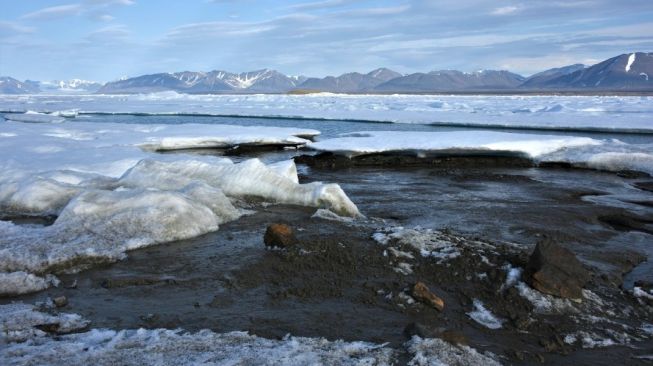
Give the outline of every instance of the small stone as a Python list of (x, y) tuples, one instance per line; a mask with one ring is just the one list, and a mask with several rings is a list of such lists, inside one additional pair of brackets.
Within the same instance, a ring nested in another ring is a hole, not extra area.
[(543, 240), (538, 243), (530, 259), (525, 272), (527, 282), (534, 288), (542, 293), (575, 300), (582, 300), (582, 289), (589, 280), (590, 274), (572, 252), (567, 249), (562, 247), (550, 240)]
[(264, 242), (266, 246), (271, 247), (287, 248), (295, 244), (297, 240), (295, 236), (291, 227), (285, 224), (272, 224), (267, 227), (264, 237)]
[(412, 296), (419, 301), (424, 303), (440, 311), (444, 311), (444, 300), (432, 293), (429, 289), (425, 284), (421, 282), (417, 282), (414, 286), (412, 290)]
[(60, 297), (55, 297), (53, 300), (53, 302), (56, 307), (63, 307), (67, 305), (68, 303), (66, 296), (58, 296)]

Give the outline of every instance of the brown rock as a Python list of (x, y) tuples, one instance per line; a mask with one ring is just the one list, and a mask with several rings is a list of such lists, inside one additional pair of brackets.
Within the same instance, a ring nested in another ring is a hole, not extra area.
[(297, 240), (295, 236), (291, 227), (285, 224), (272, 224), (267, 227), (266, 232), (264, 236), (264, 242), (266, 246), (271, 247), (275, 247), (286, 248), (291, 246), (295, 244)]
[(412, 290), (412, 296), (419, 301), (424, 303), (442, 312), (444, 308), (444, 300), (432, 293), (429, 289), (425, 284), (421, 282), (417, 282), (414, 286)]
[(538, 243), (530, 259), (525, 272), (527, 282), (534, 288), (543, 293), (565, 298), (580, 300), (582, 299), (582, 289), (589, 279), (590, 274), (571, 251), (556, 244), (550, 240), (543, 240)]

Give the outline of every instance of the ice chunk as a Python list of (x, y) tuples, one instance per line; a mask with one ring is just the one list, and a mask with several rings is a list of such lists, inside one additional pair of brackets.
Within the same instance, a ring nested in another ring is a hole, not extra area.
[(33, 274), (20, 271), (16, 272), (6, 273), (0, 272), (0, 295), (8, 296), (19, 295), (27, 293), (34, 292), (46, 289), (52, 286), (57, 286), (60, 282), (55, 276), (49, 275), (42, 277), (37, 276)]
[(276, 170), (270, 168), (257, 159), (251, 159), (238, 164), (225, 163), (217, 164), (211, 164), (195, 161), (187, 161), (163, 162), (152, 160), (144, 160), (128, 171), (120, 180), (121, 185), (133, 187), (147, 186), (162, 189), (177, 189), (193, 181), (200, 181), (206, 184), (219, 188), (229, 197), (241, 197), (254, 196), (280, 203), (326, 208), (342, 216), (356, 217), (360, 215), (358, 209), (337, 184), (324, 184), (316, 182), (307, 184), (297, 184), (295, 180), (279, 174)]
[[(13, 342), (21, 342), (39, 337), (45, 337), (46, 333), (37, 327), (41, 326), (48, 326), (54, 329), (59, 333), (67, 333), (85, 328), (90, 323), (77, 314), (67, 314), (65, 313), (53, 315), (38, 311), (33, 306), (21, 303), (13, 303), (11, 304), (0, 305), (0, 346), (0, 353), (4, 352), (11, 347), (8, 343)], [(7, 360), (6, 356), (0, 358)]]
[(503, 321), (490, 312), (479, 299), (473, 299), (474, 310), (466, 314), (469, 316), (469, 317), (478, 323), (490, 329), (499, 329), (502, 327)]
[(345, 223), (351, 223), (354, 221), (352, 217), (346, 217), (340, 216), (331, 211), (327, 209), (319, 209), (310, 217), (314, 218), (318, 218), (326, 220), (337, 221)]
[[(209, 207), (180, 192), (141, 190), (111, 191), (91, 190), (81, 194), (68, 204), (52, 226), (42, 227), (20, 227), (7, 222), (0, 222), (0, 271), (9, 272), (23, 271), (33, 273), (46, 273), (56, 267), (66, 267), (79, 268), (97, 261), (113, 261), (123, 257), (125, 251), (153, 244), (194, 237), (216, 229), (223, 218), (232, 218), (239, 213), (231, 206), (225, 204), (222, 208), (223, 212), (218, 215), (212, 211), (217, 207)], [(200, 193), (214, 193), (214, 195), (205, 197), (205, 201), (217, 202), (224, 197), (208, 190)], [(197, 187), (187, 187), (191, 194), (197, 194)], [(8, 279), (5, 275), (1, 279)]]

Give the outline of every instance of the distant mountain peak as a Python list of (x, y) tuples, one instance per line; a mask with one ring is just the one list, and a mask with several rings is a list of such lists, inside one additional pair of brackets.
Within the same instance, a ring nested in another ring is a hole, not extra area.
[(531, 90), (623, 90), (647, 91), (653, 90), (653, 53), (633, 52), (613, 57), (590, 67), (580, 64), (575, 64), (546, 70), (526, 78), (506, 70), (489, 70), (483, 69), (471, 72), (463, 72), (456, 70), (436, 70), (425, 73), (419, 72), (405, 75), (382, 66), (366, 73), (351, 72), (336, 76), (313, 78), (302, 76), (289, 76), (269, 68), (237, 73), (220, 70), (205, 72), (185, 71), (170, 73), (158, 73), (129, 77), (123, 77), (102, 86), (98, 83), (81, 79), (57, 80), (49, 82), (21, 81), (8, 77), (0, 77), (0, 93), (19, 94), (45, 92), (92, 92), (96, 90), (100, 93), (146, 93), (164, 91), (173, 91), (181, 93), (281, 93), (299, 89), (347, 93), (370, 92), (433, 92)]

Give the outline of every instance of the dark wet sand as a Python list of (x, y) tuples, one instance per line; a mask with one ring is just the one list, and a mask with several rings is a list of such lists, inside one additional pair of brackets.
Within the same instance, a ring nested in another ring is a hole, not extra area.
[[(261, 336), (277, 338), (289, 333), (299, 336), (321, 336), (329, 339), (366, 340), (398, 347), (406, 340), (403, 330), (410, 323), (417, 322), (435, 330), (442, 328), (464, 336), (472, 347), (497, 353), (505, 364), (591, 364), (595, 365), (648, 364), (630, 357), (651, 352), (653, 341), (634, 343), (632, 348), (622, 346), (588, 350), (563, 344), (555, 337), (579, 329), (569, 317), (532, 315), (532, 306), (514, 291), (497, 292), (505, 277), (504, 270), (480, 262), (476, 253), (468, 252), (447, 265), (436, 265), (432, 259), (418, 257), (413, 274), (405, 276), (396, 272), (390, 260), (382, 255), (385, 248), (369, 238), (374, 231), (387, 225), (416, 226), (449, 230), (496, 244), (507, 242), (520, 244), (517, 249), (502, 249), (488, 256), (493, 264), (523, 265), (536, 242), (546, 236), (575, 252), (594, 275), (588, 288), (621, 306), (639, 306), (619, 288), (622, 278), (643, 255), (651, 258), (653, 237), (649, 231), (653, 207), (640, 203), (653, 201), (653, 193), (644, 190), (652, 180), (584, 170), (486, 167), (397, 169), (362, 167), (333, 170), (301, 168), (302, 181), (337, 181), (368, 218), (353, 225), (313, 218), (314, 209), (282, 205), (257, 208), (257, 213), (222, 226), (219, 231), (191, 240), (176, 242), (130, 252), (126, 260), (75, 274), (59, 275), (66, 286), (77, 280), (77, 289), (56, 288), (40, 293), (0, 301), (20, 300), (31, 303), (63, 294), (70, 300), (64, 311), (78, 313), (93, 321), (91, 327), (124, 328), (183, 328), (191, 331), (207, 328), (220, 332), (244, 329)], [(421, 305), (400, 307), (400, 302), (384, 298), (387, 293), (397, 294), (421, 280), (446, 301), (444, 313)], [(300, 244), (286, 251), (266, 250), (262, 238), (267, 224), (284, 221), (294, 227)], [(486, 329), (468, 318), (473, 297), (481, 299), (496, 315), (509, 320), (501, 330)], [(638, 279), (653, 279), (650, 262), (638, 266), (626, 280), (626, 285)], [(639, 309), (630, 319), (620, 319), (635, 326), (652, 313)], [(491, 281), (476, 280), (478, 273), (487, 273)], [(534, 316), (535, 322), (526, 326), (523, 320)], [(613, 200), (627, 194), (629, 201)]]

